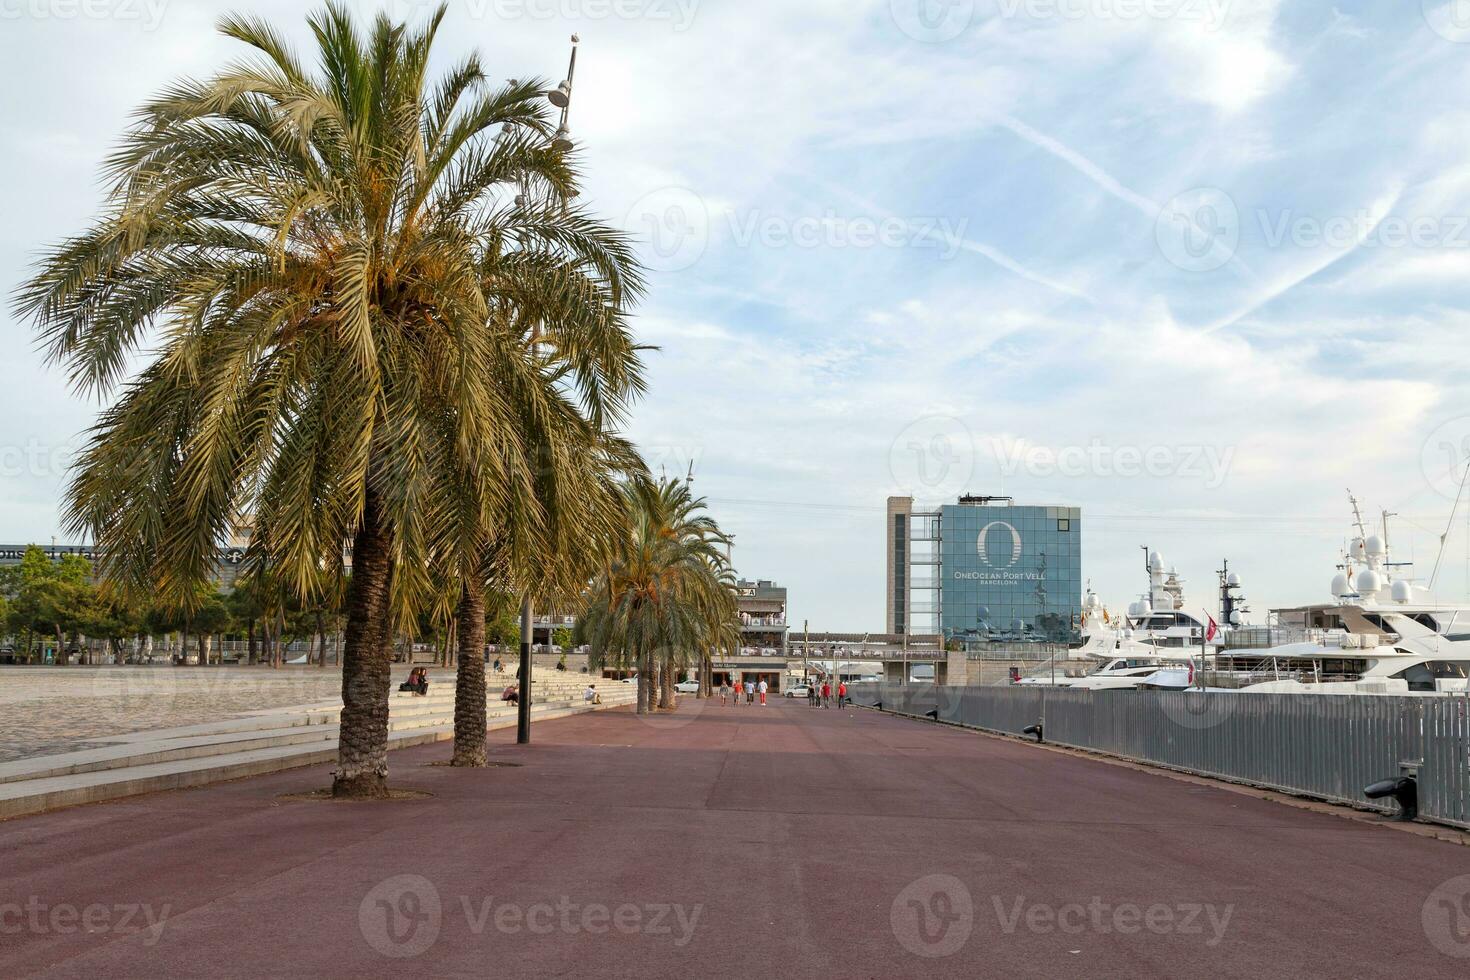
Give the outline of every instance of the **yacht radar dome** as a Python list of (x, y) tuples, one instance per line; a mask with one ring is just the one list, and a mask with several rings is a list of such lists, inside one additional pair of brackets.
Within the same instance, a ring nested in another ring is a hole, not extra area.
[(1226, 578), (1226, 584), (1233, 587), (1240, 586), (1241, 582), (1240, 576), (1234, 572), (1230, 572)]
[(1364, 560), (1366, 552), (1364, 538), (1358, 537), (1352, 540), (1348, 549), (1349, 557), (1359, 561)]
[(1160, 554), (1155, 551), (1150, 554), (1149, 559), (1149, 567), (1152, 572), (1162, 572), (1164, 568), (1164, 563)]
[(1394, 602), (1403, 604), (1411, 601), (1412, 597), (1412, 586), (1407, 580), (1397, 580), (1392, 583), (1391, 588), (1391, 597)]
[(1357, 576), (1356, 585), (1357, 591), (1365, 597), (1374, 595), (1383, 587), (1382, 579), (1378, 572), (1370, 568), (1364, 568)]
[(1340, 599), (1349, 594), (1351, 591), (1347, 575), (1339, 573), (1333, 577), (1331, 585), (1331, 594), (1334, 599)]
[(1385, 553), (1385, 546), (1382, 538), (1377, 535), (1371, 535), (1366, 539), (1365, 548), (1367, 553), (1370, 558), (1381, 558)]

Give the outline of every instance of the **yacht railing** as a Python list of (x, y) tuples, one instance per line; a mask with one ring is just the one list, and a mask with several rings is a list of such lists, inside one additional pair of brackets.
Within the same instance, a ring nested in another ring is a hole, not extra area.
[(1401, 638), (1396, 634), (1359, 634), (1340, 629), (1331, 629), (1273, 626), (1247, 626), (1235, 628), (1224, 635), (1221, 650), (1264, 649), (1296, 643), (1314, 643), (1325, 647), (1344, 650), (1369, 649), (1391, 645)]

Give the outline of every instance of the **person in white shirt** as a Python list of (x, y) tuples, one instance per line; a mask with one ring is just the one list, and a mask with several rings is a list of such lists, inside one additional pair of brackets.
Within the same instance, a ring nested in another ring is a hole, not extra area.
[(584, 693), (584, 702), (595, 704), (601, 704), (601, 699), (600, 695), (595, 688), (595, 684), (589, 684)]
[(767, 680), (762, 679), (758, 685), (760, 705), (765, 706), (766, 704), (766, 696), (768, 688)]

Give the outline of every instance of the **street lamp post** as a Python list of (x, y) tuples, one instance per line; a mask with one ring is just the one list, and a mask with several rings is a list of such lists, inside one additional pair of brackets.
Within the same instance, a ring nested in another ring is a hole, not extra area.
[(532, 673), (533, 617), (532, 600), (528, 590), (523, 599), (521, 611), (521, 638), (518, 705), (517, 744), (530, 744), (530, 716), (532, 689)]
[[(530, 743), (533, 657), (532, 652), (534, 626), (532, 600), (529, 589), (523, 598), (521, 613), (521, 631), (520, 670), (517, 721), (517, 744)], [(565, 153), (572, 148), (569, 132), (568, 119), (577, 47), (580, 38), (575, 34), (571, 36), (572, 48), (567, 78), (555, 88), (547, 93), (548, 102), (561, 109), (560, 125), (552, 141), (552, 147)], [(526, 204), (524, 191), (517, 198), (517, 205)], [(536, 332), (533, 330), (532, 343), (536, 343)]]

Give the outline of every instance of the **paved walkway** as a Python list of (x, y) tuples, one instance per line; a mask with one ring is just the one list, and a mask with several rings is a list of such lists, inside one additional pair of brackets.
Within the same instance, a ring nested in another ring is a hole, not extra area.
[(371, 804), (281, 801), (277, 795), (326, 785), (326, 766), (0, 823), (0, 976), (425, 977), (443, 976), (838, 977), (897, 976), (1396, 976), (1464, 978), (1470, 948), (1470, 852), (1458, 846), (1012, 742), (870, 712), (809, 709), (803, 701), (734, 708), (685, 700), (678, 715), (645, 722), (623, 709), (541, 725), (528, 749), (495, 732), (492, 757), (524, 765), (468, 772), (427, 765), (448, 755), (447, 745), (405, 750), (390, 757), (396, 786), (432, 792), (432, 798)]

